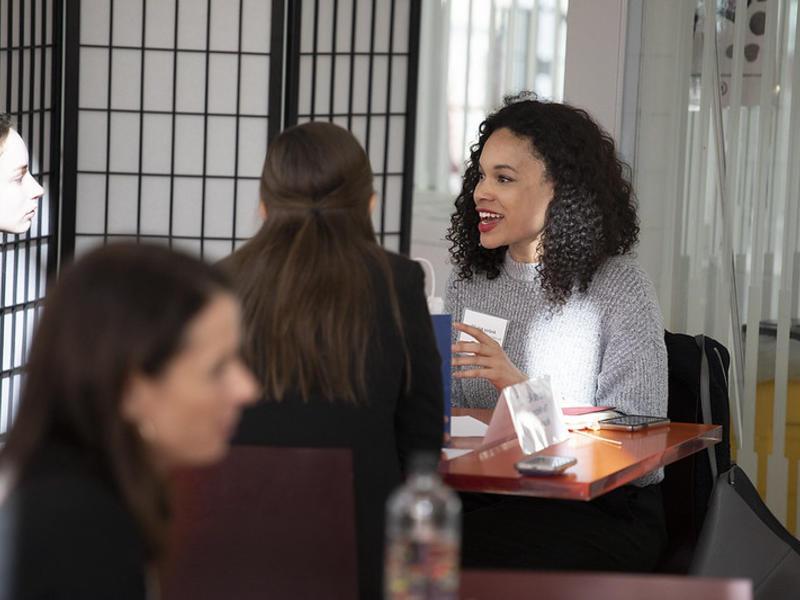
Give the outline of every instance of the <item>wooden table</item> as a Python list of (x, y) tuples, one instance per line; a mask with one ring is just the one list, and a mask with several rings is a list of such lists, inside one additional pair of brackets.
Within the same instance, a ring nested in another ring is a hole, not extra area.
[[(619, 440), (620, 446), (572, 433), (567, 441), (549, 447), (537, 454), (576, 457), (579, 461), (562, 475), (547, 477), (522, 476), (513, 465), (524, 456), (516, 439), (487, 450), (475, 451), (440, 464), (440, 473), (447, 484), (460, 491), (483, 492), (581, 500), (590, 500), (632, 481), (657, 468), (673, 462), (720, 442), (722, 434), (722, 426), (677, 423), (638, 432), (602, 430), (592, 433), (608, 439)], [(453, 409), (453, 416), (470, 415), (488, 424), (492, 411), (488, 409)], [(475, 448), (480, 445), (481, 438), (455, 438), (450, 447)]]
[(459, 597), (463, 600), (536, 600), (540, 599), (557, 600), (673, 600), (677, 598), (683, 600), (752, 600), (752, 586), (750, 580), (737, 580), (697, 578), (681, 576), (657, 576), (645, 575), (572, 573), (545, 573), (526, 571), (490, 571), (468, 570), (461, 573)]

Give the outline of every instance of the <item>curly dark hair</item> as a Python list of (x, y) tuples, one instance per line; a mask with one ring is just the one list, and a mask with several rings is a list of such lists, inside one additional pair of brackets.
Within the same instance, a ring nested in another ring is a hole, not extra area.
[(547, 209), (540, 243), (541, 257), (538, 269), (547, 299), (554, 306), (564, 305), (574, 289), (585, 292), (599, 266), (610, 256), (628, 253), (637, 242), (639, 230), (635, 198), (630, 181), (630, 167), (618, 158), (612, 138), (599, 127), (586, 111), (564, 104), (539, 100), (534, 94), (526, 93), (505, 98), (504, 106), (486, 118), (480, 125), (478, 142), (472, 146), (460, 193), (455, 202), (455, 211), (446, 237), (451, 243), (450, 252), (460, 280), (469, 280), (477, 273), (483, 273), (489, 280), (499, 276), (507, 247), (487, 249), (480, 246), (479, 219), (473, 196), (479, 177), (479, 160), (484, 146), (493, 132), (505, 128), (530, 142), (532, 154), (544, 163), (546, 177), (553, 186), (554, 195)]

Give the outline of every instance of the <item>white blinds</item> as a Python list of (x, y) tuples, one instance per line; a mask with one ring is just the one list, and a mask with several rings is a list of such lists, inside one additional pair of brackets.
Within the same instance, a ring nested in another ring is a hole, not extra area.
[(727, 344), (734, 359), (731, 382), (731, 397), (738, 447), (736, 459), (756, 482), (774, 513), (796, 533), (798, 515), (797, 488), (800, 433), (800, 313), (798, 309), (798, 205), (800, 201), (800, 175), (796, 166), (800, 156), (800, 64), (795, 58), (800, 17), (797, 0), (729, 0), (670, 3), (671, 14), (667, 14), (662, 2), (646, 0), (644, 13), (635, 168), (643, 218), (643, 262), (657, 281), (668, 327), (675, 331), (704, 332)]

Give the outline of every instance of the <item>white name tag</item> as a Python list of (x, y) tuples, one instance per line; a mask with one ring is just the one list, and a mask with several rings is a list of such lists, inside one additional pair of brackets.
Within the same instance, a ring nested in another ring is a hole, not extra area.
[[(481, 330), (502, 346), (508, 324), (508, 320), (487, 314), (478, 312), (470, 309), (465, 309), (462, 322), (466, 324), (477, 328)], [(465, 332), (460, 332), (459, 341), (467, 341), (472, 342), (477, 340)]]

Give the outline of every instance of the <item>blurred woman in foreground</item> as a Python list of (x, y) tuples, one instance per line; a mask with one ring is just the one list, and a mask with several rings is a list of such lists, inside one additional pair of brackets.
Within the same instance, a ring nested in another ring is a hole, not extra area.
[(225, 278), (208, 265), (164, 248), (123, 244), (97, 249), (70, 267), (50, 292), (32, 345), (19, 412), (0, 456), (0, 598), (144, 598), (154, 591), (153, 569), (163, 550), (169, 511), (164, 481), (172, 467), (210, 464), (223, 456), (242, 407), (257, 396), (256, 382), (240, 360), (240, 310)]

